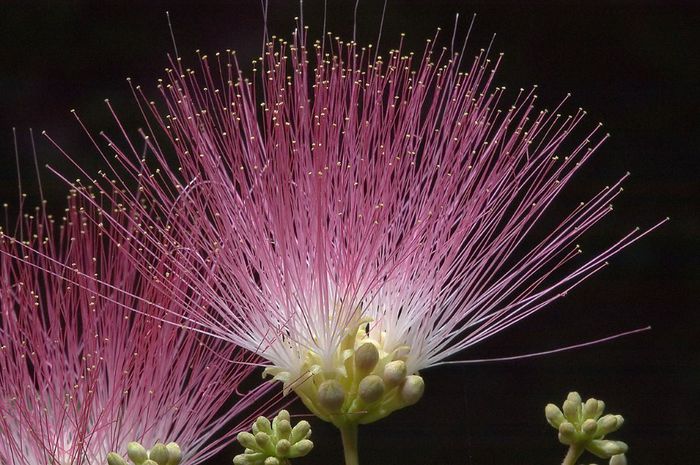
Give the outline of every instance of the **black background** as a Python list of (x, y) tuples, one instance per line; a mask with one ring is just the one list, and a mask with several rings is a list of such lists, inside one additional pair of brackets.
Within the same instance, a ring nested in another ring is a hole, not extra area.
[[(612, 137), (570, 186), (560, 208), (567, 208), (630, 170), (632, 175), (613, 215), (584, 238), (583, 247), (608, 244), (637, 224), (644, 226), (670, 215), (671, 222), (613, 259), (610, 267), (546, 310), (463, 354), (464, 358), (499, 357), (559, 347), (650, 324), (654, 330), (605, 344), (541, 358), (498, 363), (437, 368), (424, 371), (428, 391), (420, 404), (360, 430), (362, 464), (557, 464), (565, 452), (543, 417), (543, 406), (551, 401), (561, 402), (569, 389), (604, 399), (612, 411), (624, 414), (628, 422), (616, 436), (631, 444), (631, 464), (691, 463), (698, 458), (700, 367), (698, 351), (698, 151), (698, 53), (700, 9), (677, 2), (408, 1), (388, 0), (382, 47), (396, 45), (399, 32), (406, 32), (409, 48), (419, 52), (440, 25), (448, 46), (456, 12), (461, 12), (462, 28), (473, 13), (478, 13), (468, 55), (487, 45), (495, 32), (494, 50), (506, 53), (495, 82), (513, 89), (539, 84), (540, 103), (551, 106), (569, 91), (573, 94), (571, 107), (588, 109), (592, 123), (603, 121)], [(92, 130), (116, 131), (102, 100), (109, 98), (132, 131), (140, 125), (125, 79), (128, 75), (150, 89), (167, 64), (165, 56), (172, 48), (164, 11), (170, 10), (180, 54), (193, 61), (195, 48), (207, 53), (234, 47), (241, 57), (253, 58), (260, 49), (263, 18), (258, 0), (217, 2), (63, 2), (3, 3), (0, 7), (0, 198), (16, 205), (17, 188), (11, 127), (17, 126), (25, 192), (36, 192), (27, 128), (45, 130), (93, 173), (100, 162), (68, 110), (75, 107)], [(312, 419), (316, 451), (298, 464), (341, 464), (340, 440), (332, 427)], [(358, 41), (375, 42), (383, 2), (363, 0), (358, 11)], [(272, 32), (288, 37), (299, 9), (296, 2), (272, 1), (268, 26)], [(350, 38), (354, 2), (329, 0), (328, 29)], [(53, 209), (60, 212), (65, 185), (44, 170), (43, 181)], [(39, 159), (73, 175), (58, 152), (37, 135)], [(323, 1), (305, 1), (305, 19), (314, 37), (320, 33)], [(236, 445), (212, 463), (230, 463)], [(304, 413), (303, 405), (294, 404), (293, 413)]]

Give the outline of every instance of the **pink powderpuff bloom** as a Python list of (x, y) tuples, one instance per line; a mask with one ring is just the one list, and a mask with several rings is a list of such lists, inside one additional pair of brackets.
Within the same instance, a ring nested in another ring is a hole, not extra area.
[[(500, 59), (481, 49), (470, 66), (464, 66), (463, 56), (428, 42), (421, 56), (406, 52), (402, 44), (382, 57), (374, 49), (328, 38), (308, 46), (305, 28), (299, 26), (291, 42), (273, 37), (246, 78), (233, 51), (200, 56), (198, 69), (186, 68), (178, 57), (158, 85), (159, 97), (151, 100), (139, 85), (132, 88), (144, 117), (145, 155), (129, 137), (109, 102), (123, 140), (103, 134), (108, 148), (94, 142), (107, 161), (120, 163), (93, 181), (97, 190), (138, 212), (136, 220), (118, 230), (115, 240), (139, 245), (130, 249), (133, 266), (178, 305), (154, 305), (165, 313), (187, 318), (192, 328), (258, 353), (270, 363), (266, 371), (295, 391), (315, 414), (344, 428), (348, 423), (370, 423), (420, 399), (424, 385), (417, 372), (442, 363), (554, 302), (607, 264), (607, 259), (645, 234), (637, 228), (588, 260), (579, 263), (578, 238), (610, 213), (624, 177), (577, 206), (546, 234), (535, 233), (534, 226), (566, 185), (606, 138), (599, 124), (582, 131), (586, 111), (565, 112), (567, 96), (554, 110), (536, 110), (536, 89), (510, 91), (492, 84)], [(111, 221), (106, 211), (99, 221)]]
[[(97, 212), (88, 205), (82, 205), (82, 196), (73, 190), (63, 218), (58, 220), (38, 209), (33, 216), (26, 214), (13, 231), (1, 231), (0, 251), (0, 463), (10, 465), (105, 465), (110, 450), (125, 455), (129, 441), (139, 441), (149, 448), (157, 442), (178, 442), (188, 464), (202, 463), (231, 441), (237, 431), (247, 428), (254, 416), (275, 404), (266, 403), (267, 385), (233, 396), (255, 367), (250, 355), (235, 346), (161, 321), (166, 319), (159, 308), (177, 309), (177, 304), (136, 272), (127, 257), (129, 245), (120, 246), (109, 240), (111, 227), (90, 222), (87, 217)], [(128, 213), (121, 207), (110, 211), (111, 217), (125, 224)], [(129, 306), (150, 317), (124, 309)]]

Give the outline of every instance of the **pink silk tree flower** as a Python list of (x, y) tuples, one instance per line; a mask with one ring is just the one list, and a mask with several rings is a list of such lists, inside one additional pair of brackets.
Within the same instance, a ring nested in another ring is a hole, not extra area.
[[(294, 390), (313, 413), (342, 429), (348, 464), (355, 463), (356, 425), (372, 422), (419, 400), (425, 387), (419, 371), (439, 364), (549, 305), (607, 264), (606, 259), (645, 234), (636, 229), (590, 259), (579, 263), (578, 237), (610, 213), (625, 177), (577, 206), (546, 234), (533, 233), (534, 226), (583, 163), (587, 161), (606, 138), (599, 125), (581, 130), (586, 113), (580, 109), (566, 115), (566, 99), (552, 111), (536, 109), (536, 89), (509, 91), (492, 83), (500, 60), (481, 50), (470, 66), (463, 66), (462, 55), (438, 48), (429, 40), (421, 56), (405, 52), (402, 45), (381, 57), (371, 48), (329, 39), (308, 46), (304, 27), (299, 27), (291, 43), (272, 37), (248, 79), (240, 68), (234, 51), (201, 57), (198, 70), (186, 68), (179, 57), (158, 85), (159, 97), (151, 100), (139, 85), (132, 88), (145, 119), (145, 156), (128, 136), (110, 103), (124, 140), (104, 135), (108, 149), (95, 144), (107, 161), (120, 163), (93, 181), (99, 192), (120, 186), (110, 201), (130, 206), (138, 215), (129, 227), (122, 227), (113, 239), (139, 245), (131, 249), (132, 263), (151, 284), (177, 300), (178, 306), (161, 306), (161, 311), (186, 318), (193, 328), (256, 352), (269, 362), (266, 373), (283, 382), (285, 391)], [(99, 220), (109, 222), (109, 211)]]
[[(138, 441), (151, 448), (150, 457), (159, 465), (175, 465), (183, 458), (187, 464), (202, 463), (230, 442), (237, 432), (248, 427), (256, 415), (275, 404), (265, 403), (269, 387), (262, 386), (234, 396), (256, 365), (250, 354), (229, 343), (180, 328), (174, 318), (166, 319), (159, 308), (177, 309), (177, 303), (141, 277), (127, 258), (130, 244), (121, 245), (109, 240), (112, 227), (90, 221), (100, 215), (89, 205), (81, 205), (83, 196), (73, 191), (63, 219), (55, 219), (38, 209), (35, 216), (26, 215), (14, 231), (1, 231), (0, 244), (0, 463), (10, 465), (106, 465), (109, 451), (115, 451), (110, 463), (127, 453), (148, 454), (142, 446), (129, 441)], [(126, 224), (127, 212), (123, 207), (110, 211), (111, 218)]]

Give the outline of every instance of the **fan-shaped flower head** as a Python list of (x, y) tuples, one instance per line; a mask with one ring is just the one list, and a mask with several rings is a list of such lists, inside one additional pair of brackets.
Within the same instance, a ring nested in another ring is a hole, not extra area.
[[(177, 441), (187, 464), (201, 463), (224, 446), (241, 429), (245, 429), (257, 412), (250, 405), (262, 401), (268, 388), (264, 386), (232, 398), (231, 394), (253, 370), (250, 357), (233, 345), (161, 321), (178, 322), (155, 308), (147, 308), (149, 301), (163, 308), (176, 309), (176, 304), (137, 273), (125, 257), (130, 244), (120, 246), (108, 240), (111, 227), (90, 222), (91, 207), (79, 205), (81, 196), (73, 191), (63, 219), (56, 221), (38, 209), (36, 217), (27, 215), (16, 231), (3, 231), (0, 244), (0, 463), (20, 465), (106, 465), (109, 451), (126, 454), (128, 442), (138, 440), (149, 448), (158, 442)], [(125, 220), (127, 214), (123, 208), (109, 212), (113, 219)], [(168, 445), (171, 455), (170, 465), (177, 463), (177, 446)], [(26, 239), (22, 243), (4, 234)], [(133, 313), (123, 307), (134, 308), (141, 313)]]
[[(113, 201), (128, 204), (141, 213), (134, 228), (141, 233), (134, 263), (151, 280), (178, 300), (178, 307), (165, 309), (185, 316), (200, 330), (255, 351), (269, 361), (267, 372), (296, 392), (314, 413), (342, 428), (376, 420), (420, 399), (424, 387), (418, 371), (435, 365), (538, 311), (605, 265), (607, 258), (642, 235), (637, 229), (583, 264), (572, 266), (579, 253), (576, 239), (611, 211), (610, 202), (621, 192), (620, 181), (580, 204), (543, 238), (528, 233), (575, 173), (606, 138), (598, 124), (574, 137), (586, 114), (582, 109), (567, 115), (564, 102), (552, 111), (535, 109), (535, 89), (509, 91), (491, 84), (501, 56), (493, 61), (483, 49), (466, 68), (460, 54), (436, 47), (430, 39), (421, 55), (405, 52), (402, 45), (385, 55), (335, 38), (307, 45), (304, 27), (297, 30), (291, 43), (272, 37), (249, 79), (240, 70), (235, 51), (200, 57), (200, 69), (186, 69), (178, 58), (159, 85), (160, 99), (150, 100), (138, 85), (133, 89), (146, 121), (146, 157), (139, 153), (132, 142), (121, 143), (105, 135), (111, 152), (123, 167), (94, 181), (100, 190), (131, 177), (139, 184), (133, 196), (124, 188)], [(124, 230), (119, 240), (129, 240), (132, 232)], [(176, 286), (164, 277), (177, 275)]]

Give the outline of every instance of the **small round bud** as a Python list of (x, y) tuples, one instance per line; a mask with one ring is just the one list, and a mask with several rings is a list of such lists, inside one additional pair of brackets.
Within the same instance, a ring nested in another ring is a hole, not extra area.
[(358, 397), (364, 402), (370, 404), (376, 402), (381, 399), (384, 394), (385, 388), (382, 378), (377, 375), (369, 375), (360, 382), (358, 389)]
[(305, 456), (311, 451), (313, 447), (313, 443), (307, 439), (303, 439), (292, 446), (288, 455), (289, 458), (296, 458)]
[(281, 419), (283, 420), (278, 420), (276, 429), (277, 437), (280, 439), (286, 439), (290, 436), (292, 429), (290, 422), (285, 419)]
[(585, 403), (583, 407), (583, 412), (584, 418), (595, 418), (597, 412), (598, 406), (598, 401), (593, 398), (589, 398)]
[(277, 458), (278, 457), (285, 457), (289, 452), (291, 448), (291, 444), (287, 439), (282, 439), (277, 442), (275, 449)]
[(577, 423), (579, 419), (579, 415), (581, 403), (578, 404), (568, 399), (563, 402), (563, 413), (567, 419), (571, 422)]
[(593, 453), (602, 458), (610, 458), (615, 455), (627, 453), (628, 447), (623, 441), (599, 440), (592, 440), (587, 448)]
[(568, 445), (572, 444), (575, 438), (576, 432), (575, 428), (573, 424), (565, 421), (559, 427), (559, 440), (564, 444)]
[(401, 399), (408, 405), (412, 405), (418, 402), (423, 395), (425, 386), (422, 377), (418, 375), (409, 375), (401, 388)]
[(267, 457), (264, 462), (264, 465), (280, 465), (280, 462), (278, 458), (274, 457)]
[(360, 373), (369, 373), (374, 369), (379, 359), (379, 353), (377, 348), (372, 342), (365, 342), (356, 349), (355, 354), (355, 366)]
[(159, 465), (167, 465), (169, 458), (169, 454), (165, 444), (161, 443), (157, 443), (157, 444), (153, 446), (149, 453), (149, 459), (155, 461)]
[(276, 418), (277, 418), (278, 422), (282, 420), (286, 420), (288, 422), (292, 421), (291, 420), (290, 415), (288, 411), (283, 409), (278, 414)]
[(270, 436), (266, 433), (262, 432), (258, 432), (255, 436), (255, 441), (260, 449), (264, 451), (269, 453), (269, 455), (273, 455), (274, 448)]
[(169, 442), (166, 446), (168, 453), (169, 459), (167, 465), (179, 465), (182, 460), (182, 454), (181, 450), (179, 446), (176, 442)]
[(602, 436), (606, 435), (619, 429), (618, 420), (615, 415), (608, 414), (602, 417), (597, 421), (598, 429), (599, 434)]
[(323, 382), (319, 387), (318, 392), (319, 404), (324, 408), (331, 412), (336, 412), (340, 410), (345, 400), (345, 391), (342, 385), (337, 380), (331, 379)]
[(571, 401), (572, 402), (576, 405), (578, 406), (582, 404), (582, 399), (579, 393), (575, 391), (571, 391), (567, 396), (567, 400)]
[(238, 442), (244, 447), (250, 449), (256, 450), (256, 451), (260, 449), (257, 443), (254, 435), (248, 432), (240, 432), (237, 436)]
[(127, 465), (127, 463), (123, 458), (123, 457), (118, 454), (114, 452), (110, 452), (107, 456), (107, 461), (108, 465)]
[(133, 463), (137, 465), (141, 465), (148, 459), (148, 455), (146, 450), (140, 443), (136, 442), (130, 442), (127, 446), (127, 454), (130, 459)]
[(396, 360), (386, 364), (383, 374), (383, 379), (388, 389), (390, 389), (401, 384), (406, 377), (407, 373), (407, 370), (405, 362), (401, 360)]
[(609, 465), (627, 465), (626, 455), (622, 454), (618, 454), (616, 455), (615, 455), (610, 458)]
[(581, 429), (583, 433), (589, 436), (591, 436), (596, 432), (597, 428), (597, 422), (590, 418), (583, 422)]
[(239, 454), (234, 457), (233, 462), (234, 465), (247, 465), (249, 464), (248, 457), (244, 454)]
[(256, 420), (253, 428), (255, 433), (259, 432), (263, 432), (268, 434), (272, 434), (272, 428), (270, 422), (266, 417), (260, 416)]
[(307, 438), (310, 434), (311, 430), (310, 425), (306, 420), (302, 420), (293, 427), (289, 440), (293, 444)]
[(560, 408), (555, 405), (550, 403), (545, 408), (545, 415), (548, 422), (553, 427), (557, 428), (566, 420)]

